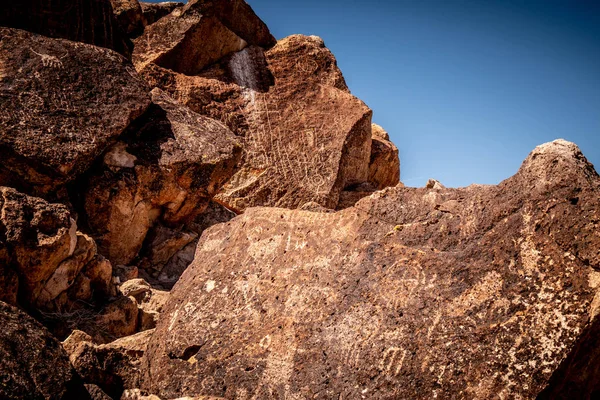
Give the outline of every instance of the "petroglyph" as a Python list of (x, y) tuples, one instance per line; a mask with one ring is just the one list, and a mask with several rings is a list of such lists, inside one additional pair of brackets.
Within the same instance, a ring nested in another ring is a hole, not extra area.
[(68, 54), (63, 55), (65, 56), (60, 57), (60, 59), (55, 56), (46, 54), (42, 54), (37, 52), (31, 48), (30, 47), (31, 52), (32, 52), (40, 57), (41, 57), (41, 61), (43, 66), (47, 68), (59, 69), (63, 69), (64, 67), (62, 62), (61, 59), (65, 58)]

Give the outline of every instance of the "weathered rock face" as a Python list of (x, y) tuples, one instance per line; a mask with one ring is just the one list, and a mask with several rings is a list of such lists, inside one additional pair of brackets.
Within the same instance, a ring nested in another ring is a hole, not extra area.
[(378, 189), (383, 189), (387, 187), (394, 186), (398, 184), (400, 180), (400, 162), (397, 147), (389, 140), (389, 136), (385, 130), (380, 126), (376, 124), (372, 124), (372, 138), (371, 155), (369, 169), (369, 176), (368, 181), (374, 185)]
[(145, 25), (150, 25), (169, 14), (177, 8), (184, 6), (184, 3), (176, 2), (168, 2), (154, 3), (140, 2), (141, 6)]
[(192, 77), (172, 72), (153, 64), (136, 66), (150, 85), (161, 87), (181, 102), (198, 112), (221, 120), (244, 140), (245, 153), (241, 168), (217, 197), (220, 201), (237, 210), (259, 205), (295, 208), (312, 201), (329, 208), (335, 208), (341, 191), (346, 187), (368, 181), (371, 146), (371, 111), (359, 100), (350, 94), (334, 57), (320, 38), (297, 35), (279, 41), (277, 45), (265, 53), (259, 47), (248, 47), (206, 70), (201, 75)]
[[(91, 233), (98, 243), (99, 251), (114, 263), (127, 265), (138, 255), (149, 231), (158, 223), (168, 227), (177, 228), (190, 221), (204, 210), (211, 198), (232, 175), (241, 154), (241, 148), (233, 134), (222, 124), (209, 118), (199, 115), (180, 105), (159, 89), (154, 89), (152, 93), (153, 105), (143, 117), (136, 121), (85, 178), (87, 182), (84, 199), (85, 217)], [(161, 245), (153, 241), (152, 246)]]
[(79, 300), (90, 301), (94, 294), (91, 288), (98, 289), (95, 297), (105, 297), (113, 294), (111, 265), (96, 255), (96, 245), (91, 238), (78, 232), (75, 222), (65, 206), (58, 204), (51, 204), (41, 199), (22, 194), (13, 189), (0, 187), (0, 246), (4, 246), (0, 251), (0, 283), (2, 291), (2, 298), (14, 304), (19, 300), (23, 305), (48, 310), (60, 308)]
[(142, 8), (138, 0), (110, 0), (116, 18), (122, 30), (129, 35), (136, 36), (142, 33), (145, 25), (144, 21)]
[(103, 392), (118, 400), (125, 389), (133, 389), (139, 387), (140, 381), (140, 369), (141, 359), (146, 349), (147, 343), (154, 330), (150, 330), (126, 337), (104, 345), (97, 345), (93, 343), (92, 338), (80, 331), (75, 331), (63, 344), (74, 367), (86, 384), (94, 384), (101, 388)]
[(515, 176), (496, 186), (473, 186), (461, 189), (389, 188), (360, 201), (356, 206), (336, 213), (260, 208), (251, 209), (228, 223), (211, 228), (202, 235), (194, 262), (175, 286), (147, 350), (142, 388), (162, 397), (210, 395), (232, 398), (468, 398), (487, 399), (497, 397), (533, 398), (549, 384), (553, 372), (581, 340), (600, 309), (600, 178), (575, 145), (557, 140), (535, 149)]
[(223, 1), (213, 0), (192, 0), (185, 7), (172, 13), (147, 27), (143, 35), (135, 41), (134, 60), (138, 69), (144, 68), (149, 62), (177, 72), (189, 75), (195, 74), (228, 54), (241, 50), (249, 44), (269, 47), (275, 44), (275, 40), (264, 23), (256, 15), (244, 0)]
[[(15, 28), (24, 30), (55, 38), (60, 38), (78, 42), (82, 42), (114, 50), (128, 57), (131, 53), (131, 43), (122, 34), (114, 17), (110, 0), (20, 0), (18, 1), (3, 1), (0, 5), (0, 26)], [(7, 32), (1, 32), (0, 36), (4, 36)]]
[(71, 365), (68, 357), (58, 341), (40, 324), (16, 308), (0, 302), (0, 360), (0, 398), (7, 399), (89, 399), (89, 395), (81, 380)]
[[(0, 185), (12, 186), (31, 193), (44, 194), (73, 179), (87, 169), (96, 157), (100, 155), (133, 120), (143, 113), (150, 103), (146, 85), (138, 76), (126, 59), (113, 51), (85, 44), (50, 38), (14, 29), (0, 28), (0, 102), (2, 109), (0, 116), (0, 151), (3, 157), (0, 169)], [(21, 2), (7, 2), (14, 5)]]

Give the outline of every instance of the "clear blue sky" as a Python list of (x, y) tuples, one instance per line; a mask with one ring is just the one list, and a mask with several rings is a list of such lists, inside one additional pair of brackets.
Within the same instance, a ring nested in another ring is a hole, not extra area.
[(400, 150), (402, 181), (409, 186), (422, 186), (428, 178), (436, 178), (447, 186), (464, 186), (474, 183), (495, 184), (515, 173), (526, 156), (537, 145), (560, 137), (577, 143), (591, 162), (600, 168), (600, 1), (596, 0), (363, 0), (247, 0), (278, 39), (294, 33), (319, 35), (333, 52), (353, 94), (365, 101), (374, 111), (373, 120), (385, 128)]

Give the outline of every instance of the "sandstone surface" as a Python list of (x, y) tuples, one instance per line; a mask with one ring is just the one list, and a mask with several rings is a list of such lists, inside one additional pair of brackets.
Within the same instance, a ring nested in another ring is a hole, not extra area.
[(110, 50), (82, 43), (50, 38), (16, 29), (0, 28), (0, 102), (2, 110), (0, 114), (0, 150), (3, 160), (0, 170), (0, 185), (8, 185), (30, 193), (45, 194), (84, 172), (92, 163), (125, 129), (132, 121), (143, 113), (150, 103), (146, 85), (137, 75), (130, 63), (122, 56)]
[[(565, 359), (573, 365), (585, 365), (585, 359), (597, 355), (588, 339), (599, 335), (595, 321), (600, 309), (600, 177), (574, 144), (560, 140), (537, 147), (514, 176), (496, 186), (476, 185), (462, 189), (390, 187), (358, 202), (356, 206), (332, 214), (268, 208), (253, 208), (229, 222), (209, 229), (202, 235), (195, 259), (174, 288), (146, 352), (142, 389), (165, 398), (206, 395), (234, 398), (385, 398), (534, 398), (548, 387)], [(584, 386), (574, 378), (570, 384), (588, 397), (597, 379), (590, 377)], [(588, 354), (576, 353), (586, 339)]]

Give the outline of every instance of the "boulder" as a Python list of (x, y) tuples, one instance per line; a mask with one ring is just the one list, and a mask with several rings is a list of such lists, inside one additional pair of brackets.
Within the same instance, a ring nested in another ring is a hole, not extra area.
[(16, 308), (0, 302), (0, 360), (0, 398), (5, 399), (90, 399), (89, 395), (80, 378), (71, 365), (68, 357), (58, 341), (40, 324), (27, 315)]
[[(110, 296), (113, 292), (110, 262), (103, 266), (103, 273), (95, 272), (97, 262), (96, 245), (91, 238), (77, 231), (75, 222), (66, 206), (59, 204), (51, 204), (42, 199), (25, 195), (10, 188), (0, 187), (0, 247), (0, 286), (3, 290), (1, 297), (11, 303), (16, 304), (17, 300), (24, 306), (47, 311), (62, 309), (67, 309), (69, 305), (80, 300), (90, 302), (93, 297), (100, 299)], [(92, 289), (99, 289), (95, 294)]]
[(184, 6), (184, 3), (176, 2), (164, 2), (156, 3), (140, 2), (142, 10), (144, 23), (146, 25), (150, 25), (154, 23), (160, 19), (168, 15), (176, 9)]
[[(0, 3), (0, 26), (15, 28), (24, 30), (54, 38), (61, 38), (76, 42), (82, 42), (114, 50), (130, 58), (132, 44), (122, 33), (114, 16), (110, 0), (20, 0), (18, 1), (4, 1)], [(3, 31), (0, 36), (4, 36), (7, 32)], [(53, 59), (46, 59), (45, 64)], [(57, 56), (52, 53), (47, 56)]]
[(139, 314), (137, 302), (135, 298), (130, 296), (120, 296), (105, 306), (101, 312), (95, 317), (93, 325), (84, 327), (81, 329), (87, 329), (87, 333), (91, 334), (95, 342), (103, 343), (107, 343), (120, 338), (132, 335), (138, 332), (139, 322)]
[(138, 0), (110, 0), (117, 21), (124, 32), (131, 36), (139, 36), (143, 31), (145, 26), (142, 8)]
[(175, 11), (149, 26), (135, 42), (133, 60), (138, 68), (142, 68), (150, 62), (183, 74), (193, 75), (227, 55), (245, 48), (248, 44), (269, 47), (275, 44), (275, 40), (264, 23), (256, 16), (248, 4), (243, 0), (224, 1), (214, 0), (191, 0), (182, 8)]
[(149, 339), (154, 331), (150, 330), (123, 338), (107, 344), (99, 345), (94, 344), (89, 338), (85, 339), (81, 332), (76, 331), (71, 335), (76, 337), (68, 337), (63, 344), (71, 362), (86, 384), (91, 384), (95, 385), (112, 398), (119, 399), (124, 390), (139, 387), (140, 379), (140, 363)]
[(218, 64), (202, 72), (201, 76), (188, 76), (170, 71), (155, 64), (137, 65), (138, 69), (150, 85), (160, 87), (197, 112), (219, 119), (233, 130), (243, 141), (245, 150), (240, 169), (217, 196), (218, 201), (239, 212), (253, 206), (272, 206), (295, 208), (312, 201), (328, 208), (335, 208), (343, 188), (368, 181), (371, 149), (371, 110), (362, 102), (350, 94), (334, 57), (319, 37), (295, 35), (280, 41), (266, 53), (259, 47), (251, 46), (224, 59)]
[[(101, 153), (105, 151), (135, 118), (141, 115), (150, 103), (145, 83), (141, 81), (127, 60), (113, 51), (85, 44), (51, 38), (15, 29), (0, 28), (0, 100), (3, 110), (0, 114), (0, 151), (4, 157), (0, 169), (0, 185), (8, 185), (29, 193), (44, 195), (84, 172)], [(21, 2), (8, 2), (14, 5)]]
[(369, 174), (368, 181), (374, 185), (378, 189), (382, 189), (386, 187), (395, 186), (400, 182), (400, 162), (398, 154), (398, 148), (389, 140), (389, 136), (385, 130), (380, 126), (376, 124), (372, 124), (372, 137), (371, 154), (369, 168)]
[[(233, 134), (221, 123), (195, 113), (173, 100), (158, 88), (151, 92), (153, 104), (144, 116), (137, 120), (120, 139), (89, 172), (80, 183), (84, 197), (84, 212), (89, 231), (98, 244), (99, 252), (115, 264), (128, 265), (137, 257), (150, 230), (158, 224), (176, 230), (202, 212), (210, 200), (232, 175), (241, 154), (241, 148)], [(165, 253), (178, 251), (171, 244), (162, 247)], [(162, 263), (165, 254), (154, 254), (150, 249), (150, 255)], [(192, 239), (177, 242), (182, 248)], [(161, 244), (152, 242), (153, 247)]]
[(581, 366), (593, 382), (582, 384), (572, 375), (570, 381), (580, 398), (589, 398), (597, 382), (588, 360), (596, 360), (600, 353), (589, 339), (600, 336), (596, 317), (600, 311), (600, 177), (574, 144), (560, 140), (535, 148), (516, 175), (495, 186), (474, 186), (458, 189), (388, 188), (358, 202), (355, 206), (333, 214), (269, 208), (253, 208), (227, 223), (209, 228), (201, 237), (194, 261), (176, 284), (145, 354), (142, 389), (163, 398), (208, 395), (230, 398), (473, 398), (534, 398), (548, 386), (564, 361)]
[(162, 310), (169, 297), (169, 292), (156, 289), (152, 287), (149, 283), (142, 279), (134, 279), (126, 282), (120, 286), (119, 290), (122, 295), (131, 297), (136, 300), (138, 307), (138, 321), (137, 330), (143, 331), (155, 328), (160, 316)]

